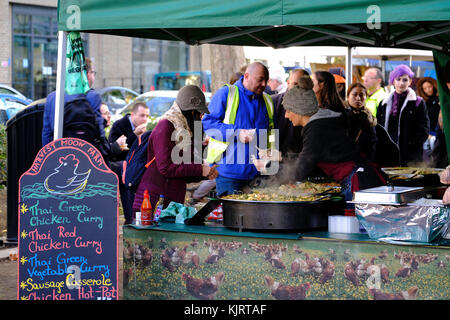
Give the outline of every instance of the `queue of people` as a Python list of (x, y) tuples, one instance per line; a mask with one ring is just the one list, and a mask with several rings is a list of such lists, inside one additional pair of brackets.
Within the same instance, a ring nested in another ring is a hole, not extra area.
[[(310, 76), (306, 70), (299, 69), (292, 71), (286, 82), (287, 88), (270, 96), (266, 91), (269, 81), (274, 80), (265, 64), (254, 62), (238, 73), (233, 74), (229, 84), (217, 90), (207, 107), (203, 92), (196, 86), (188, 85), (179, 90), (175, 103), (162, 117), (148, 138), (147, 156), (148, 166), (136, 191), (130, 191), (120, 178), (119, 187), (126, 223), (131, 223), (133, 212), (139, 211), (145, 189), (149, 194), (152, 207), (164, 195), (164, 208), (172, 201), (184, 203), (187, 183), (204, 180), (210, 182), (203, 184), (207, 190), (215, 187), (219, 196), (243, 190), (257, 178), (266, 173), (271, 162), (280, 164), (279, 170), (271, 174), (282, 175), (285, 170), (290, 170), (288, 177), (293, 181), (302, 181), (319, 172), (339, 182), (346, 200), (351, 200), (353, 191), (386, 184), (386, 177), (380, 169), (384, 166), (406, 166), (419, 163), (425, 159), (437, 167), (448, 167), (439, 101), (435, 81), (431, 78), (420, 79), (416, 93), (411, 87), (414, 74), (408, 66), (400, 65), (391, 72), (388, 83), (395, 89), (388, 94), (384, 91), (381, 73), (377, 68), (369, 68), (363, 76), (364, 83), (352, 83), (345, 92), (344, 78), (326, 71), (316, 71)], [(102, 104), (94, 90), (90, 90), (86, 95), (97, 119), (98, 134), (101, 138), (100, 149), (108, 164), (119, 177), (130, 145), (145, 133), (149, 110), (144, 103), (136, 101), (130, 114), (115, 122), (107, 140), (104, 131), (110, 124), (109, 110)], [(54, 109), (54, 97), (50, 94), (44, 113), (43, 144), (52, 140)], [(194, 140), (195, 122), (201, 123), (202, 138), (206, 135), (207, 150), (196, 150)], [(429, 153), (423, 151), (427, 141), (433, 141)], [(195, 154), (200, 155), (201, 163), (191, 162)], [(285, 164), (294, 159), (294, 172)], [(199, 201), (208, 192), (202, 191), (195, 200)], [(274, 138), (277, 129), (279, 138)]]
[[(302, 128), (302, 144), (295, 172), (295, 181), (305, 180), (315, 169), (320, 168), (323, 173), (341, 183), (346, 200), (351, 199), (351, 193), (360, 189), (384, 184), (386, 177), (379, 168), (395, 166), (423, 166), (443, 168), (449, 165), (446, 149), (443, 153), (445, 142), (441, 124), (442, 116), (440, 110), (435, 81), (425, 78), (418, 82), (417, 94), (411, 87), (414, 77), (412, 70), (407, 65), (400, 65), (390, 73), (389, 83), (394, 89), (388, 94), (382, 86), (383, 81), (380, 70), (376, 68), (369, 68), (363, 77), (364, 83), (352, 83), (348, 88), (345, 102), (340, 96), (337, 82), (342, 80), (337, 76), (325, 71), (314, 72), (311, 77), (312, 85), (306, 84), (304, 79), (300, 79), (299, 84), (294, 87), (289, 87), (282, 100), (285, 116), (293, 126)], [(438, 136), (437, 132), (441, 133), (428, 156), (425, 147), (427, 139)], [(310, 86), (315, 95), (317, 108), (310, 98), (306, 98)], [(266, 165), (255, 161), (255, 165), (261, 173), (266, 169)], [(285, 128), (277, 121), (280, 131)], [(277, 108), (275, 118), (279, 117), (280, 113)]]

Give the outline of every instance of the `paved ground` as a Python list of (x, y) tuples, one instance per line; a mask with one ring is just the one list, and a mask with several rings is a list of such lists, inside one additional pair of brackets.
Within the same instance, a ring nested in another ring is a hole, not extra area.
[[(4, 259), (0, 261), (0, 300), (15, 300), (17, 295), (17, 261), (11, 261), (8, 259)], [(4, 248), (2, 251), (6, 251)]]

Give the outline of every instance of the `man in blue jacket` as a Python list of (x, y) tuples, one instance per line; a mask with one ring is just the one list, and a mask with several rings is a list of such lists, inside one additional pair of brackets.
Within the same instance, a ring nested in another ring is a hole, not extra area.
[[(104, 130), (103, 119), (102, 115), (100, 111), (101, 101), (101, 97), (96, 91), (92, 89), (95, 80), (95, 76), (96, 72), (94, 66), (89, 58), (86, 58), (87, 76), (88, 81), (90, 89), (86, 94), (86, 98), (95, 112), (101, 136), (105, 136)], [(47, 97), (44, 109), (43, 123), (42, 138), (42, 145), (44, 146), (53, 140), (54, 130), (54, 119), (55, 107), (56, 91), (52, 91)], [(72, 95), (64, 94), (64, 104), (83, 95), (83, 94)]]
[[(257, 176), (258, 172), (251, 159), (251, 155), (256, 155), (255, 141), (261, 147), (262, 139), (266, 139), (269, 134), (269, 118), (273, 118), (273, 104), (269, 95), (263, 96), (269, 76), (268, 70), (262, 63), (256, 62), (249, 65), (245, 73), (235, 84), (238, 90), (239, 102), (232, 121), (224, 121), (227, 111), (230, 112), (227, 103), (229, 93), (232, 88), (225, 86), (218, 90), (213, 97), (208, 107), (210, 114), (206, 114), (202, 120), (203, 127), (206, 134), (220, 143), (226, 143), (226, 150), (222, 154), (217, 168), (219, 175), (216, 180), (216, 190), (218, 195), (230, 194), (242, 189)], [(272, 115), (269, 115), (268, 101), (264, 99), (269, 99), (272, 107)], [(260, 134), (263, 128), (266, 134)], [(211, 148), (211, 139), (208, 147)]]

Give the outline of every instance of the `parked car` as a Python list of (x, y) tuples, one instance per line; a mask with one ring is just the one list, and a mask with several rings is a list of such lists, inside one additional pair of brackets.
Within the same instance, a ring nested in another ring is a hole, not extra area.
[(4, 94), (0, 94), (0, 124), (6, 124), (7, 120), (11, 119), (16, 113), (24, 108), (28, 105), (28, 101), (18, 97), (14, 95)]
[(170, 72), (158, 73), (154, 75), (155, 90), (178, 90), (186, 85), (196, 85), (200, 87), (203, 92), (211, 92), (211, 71), (177, 71), (175, 72)]
[(0, 84), (0, 94), (12, 95), (17, 97), (23, 100), (27, 101), (27, 104), (33, 102), (31, 101), (33, 100), (29, 99), (17, 90), (12, 87), (8, 86), (9, 85)]
[(107, 104), (112, 114), (116, 113), (117, 110), (122, 108), (126, 105), (134, 100), (139, 94), (136, 92), (127, 88), (115, 86), (111, 87), (107, 87), (97, 90), (101, 97), (103, 102)]
[[(152, 129), (156, 124), (161, 116), (171, 107), (173, 103), (176, 99), (178, 91), (174, 90), (156, 90), (154, 91), (150, 91), (138, 96), (133, 102), (137, 101), (141, 101), (145, 102), (149, 109), (149, 117), (147, 129)], [(130, 113), (133, 105), (133, 103), (129, 103), (124, 107), (116, 112), (114, 119), (115, 120), (119, 119), (125, 115)], [(204, 92), (207, 104), (211, 99), (211, 92)]]

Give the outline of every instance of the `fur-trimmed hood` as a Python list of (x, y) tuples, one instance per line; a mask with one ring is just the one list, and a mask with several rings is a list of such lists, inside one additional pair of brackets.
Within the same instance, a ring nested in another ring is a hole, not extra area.
[(185, 145), (190, 145), (191, 142), (190, 139), (183, 139), (186, 135), (186, 131), (189, 135), (189, 138), (192, 137), (192, 133), (187, 121), (177, 103), (175, 101), (171, 108), (164, 113), (159, 120), (166, 119), (172, 123), (175, 129), (173, 134), (176, 142), (179, 147), (183, 147)]
[[(395, 90), (394, 90), (383, 99), (382, 104), (386, 104), (386, 109), (385, 113), (386, 115), (385, 120), (384, 127), (387, 128), (388, 126), (389, 121), (389, 117), (391, 112), (393, 100), (393, 96), (395, 92)], [(408, 93), (405, 100), (403, 104), (399, 110), (400, 114), (409, 101), (415, 101), (417, 100), (417, 96), (414, 90), (410, 88), (408, 88)]]

